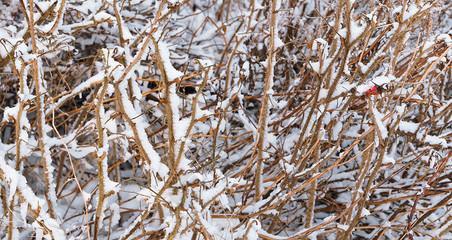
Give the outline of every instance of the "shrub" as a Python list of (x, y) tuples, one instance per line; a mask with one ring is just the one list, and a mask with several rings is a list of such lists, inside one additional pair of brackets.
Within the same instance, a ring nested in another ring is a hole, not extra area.
[(257, 239), (451, 239), (450, 191), (451, 147), (451, 60), (450, 3), (446, 1), (303, 1), (255, 0), (247, 1), (181, 0), (145, 1), (91, 0), (9, 1), (0, 2), (0, 117), (0, 197), (0, 237), (8, 239)]

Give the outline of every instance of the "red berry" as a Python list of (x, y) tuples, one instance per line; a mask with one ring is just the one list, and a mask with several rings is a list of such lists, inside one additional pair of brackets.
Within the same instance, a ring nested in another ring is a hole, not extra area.
[(370, 88), (370, 89), (365, 92), (366, 96), (378, 95), (379, 94), (379, 90), (377, 86), (374, 86)]

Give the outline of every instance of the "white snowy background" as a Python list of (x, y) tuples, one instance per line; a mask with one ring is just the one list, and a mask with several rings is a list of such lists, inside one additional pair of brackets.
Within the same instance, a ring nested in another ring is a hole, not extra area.
[(443, 0), (434, 1), (268, 0), (126, 0), (1, 0), (0, 10), (0, 238), (7, 239), (452, 239), (451, 191), (452, 103), (451, 99), (452, 19), (451, 2)]

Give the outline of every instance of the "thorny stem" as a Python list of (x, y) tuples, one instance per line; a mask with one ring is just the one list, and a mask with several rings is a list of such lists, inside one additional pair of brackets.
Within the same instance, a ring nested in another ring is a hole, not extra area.
[(263, 153), (266, 146), (265, 141), (267, 141), (267, 131), (268, 125), (267, 120), (269, 112), (269, 108), (268, 104), (271, 93), (270, 93), (273, 83), (274, 68), (275, 54), (275, 38), (278, 33), (274, 31), (277, 29), (276, 23), (277, 19), (276, 5), (278, 0), (271, 0), (270, 21), (269, 23), (270, 27), (270, 34), (269, 45), (267, 55), (267, 61), (264, 84), (263, 95), (262, 100), (262, 104), (260, 108), (258, 128), (258, 134), (256, 146), (257, 162), (255, 173), (255, 201), (258, 201), (261, 196), (262, 186), (262, 175)]
[(28, 23), (30, 34), (32, 50), (32, 53), (36, 55), (32, 62), (32, 77), (34, 81), (35, 85), (35, 90), (36, 100), (35, 100), (37, 116), (37, 124), (38, 146), (40, 150), (41, 156), (41, 160), (44, 171), (45, 191), (45, 195), (49, 210), (49, 213), (52, 218), (55, 218), (54, 203), (56, 199), (54, 186), (52, 188), (53, 182), (52, 174), (49, 164), (51, 164), (51, 158), (50, 154), (46, 148), (44, 140), (46, 133), (44, 129), (45, 119), (43, 106), (44, 102), (44, 92), (41, 91), (42, 84), (40, 78), (39, 68), (37, 60), (37, 54), (39, 54), (37, 46), (37, 37), (35, 33), (34, 18), (34, 4), (35, 4), (33, 0), (29, 0), (29, 13), (25, 15), (29, 15)]
[(108, 87), (109, 77), (105, 76), (102, 86), (101, 91), (96, 100), (96, 107), (95, 111), (96, 115), (96, 124), (98, 137), (97, 144), (97, 148), (98, 184), (98, 191), (99, 193), (97, 203), (96, 214), (94, 224), (94, 232), (93, 239), (97, 240), (100, 229), (99, 229), (102, 224), (103, 218), (104, 204), (105, 198), (112, 193), (110, 192), (106, 192), (105, 185), (107, 179), (108, 181), (108, 173), (106, 168), (108, 168), (107, 157), (108, 145), (104, 144), (107, 142), (104, 126), (103, 110), (104, 98)]

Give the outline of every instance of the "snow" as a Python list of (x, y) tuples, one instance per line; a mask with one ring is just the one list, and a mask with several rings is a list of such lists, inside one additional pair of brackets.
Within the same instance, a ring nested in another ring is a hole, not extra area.
[(17, 116), (19, 111), (19, 104), (17, 104), (13, 107), (6, 107), (4, 111), (3, 120), (4, 121), (8, 121), (8, 118), (13, 118), (14, 120)]
[[(271, 1), (228, 1), (227, 5), (218, 1), (206, 6), (205, 1), (111, 1), (83, 1), (45, 0), (34, 3), (34, 28), (28, 28), (26, 16), (30, 6), (11, 1), (0, 3), (0, 96), (0, 186), (8, 207), (0, 207), (4, 222), (14, 212), (12, 228), (0, 223), (0, 238), (11, 232), (14, 239), (85, 239), (93, 236), (92, 222), (97, 215), (103, 218), (97, 239), (140, 238), (153, 231), (174, 232), (174, 239), (210, 238), (215, 239), (315, 239), (319, 237), (334, 239), (346, 229), (351, 234), (342, 238), (371, 238), (381, 230), (388, 239), (399, 238), (405, 228), (410, 210), (402, 207), (427, 189), (435, 193), (418, 199), (417, 213), (434, 208), (436, 212), (416, 225), (419, 235), (426, 232), (438, 238), (448, 238), (447, 227), (447, 207), (435, 205), (447, 196), (428, 176), (443, 179), (447, 174), (450, 143), (449, 112), (451, 102), (443, 83), (447, 81), (452, 42), (444, 4), (407, 1), (404, 6), (395, 0), (383, 2), (374, 9), (366, 2), (348, 1), (344, 14), (334, 16), (338, 1)], [(308, 228), (305, 202), (309, 199), (308, 189), (314, 189), (314, 219)], [(362, 196), (370, 202), (361, 212), (344, 210)], [(262, 169), (256, 179), (257, 140), (263, 140)], [(387, 86), (383, 93), (369, 96), (366, 91)], [(194, 86), (195, 94), (186, 94), (183, 86)], [(99, 204), (100, 182), (106, 199)], [(38, 61), (38, 80), (34, 76), (34, 60)], [(102, 169), (103, 183), (98, 180), (99, 163)], [(391, 213), (398, 209), (401, 217), (392, 219)], [(263, 96), (268, 97), (268, 109), (263, 108)], [(370, 163), (364, 157), (367, 149), (371, 150)], [(256, 187), (264, 190), (262, 196), (255, 196)], [(416, 34), (427, 26), (428, 34)], [(363, 175), (367, 175), (360, 186), (356, 184)], [(275, 53), (272, 59), (266, 59), (270, 50)], [(96, 110), (100, 110), (100, 122), (96, 121)], [(275, 3), (276, 11), (270, 13), (271, 3)], [(357, 216), (357, 222), (342, 221)], [(369, 174), (362, 171), (368, 162)], [(375, 226), (364, 231), (361, 226)], [(275, 15), (276, 25), (269, 23)], [(54, 219), (50, 218), (52, 208), (55, 212)], [(29, 29), (35, 29), (35, 40)], [(101, 90), (107, 91), (101, 100)], [(265, 110), (265, 120), (259, 113)], [(100, 144), (98, 133), (104, 138)], [(46, 113), (38, 119), (37, 113)]]
[(248, 206), (244, 209), (243, 208), (242, 212), (248, 214), (254, 213), (262, 209), (262, 206), (266, 204), (270, 199), (271, 198), (266, 198), (268, 199), (261, 200), (253, 204)]
[(405, 121), (400, 121), (399, 125), (398, 126), (399, 130), (408, 133), (415, 133), (419, 127), (419, 124), (417, 123)]
[(36, 4), (37, 6), (41, 11), (42, 12), (48, 11), (47, 10), (51, 5), (52, 4), (51, 1), (40, 1), (42, 2), (37, 2)]
[(261, 225), (259, 221), (255, 219), (251, 219), (250, 222), (251, 222), (248, 227), (248, 230), (246, 235), (246, 239), (251, 240), (257, 240), (259, 239), (258, 232), (261, 228)]
[(144, 170), (151, 170), (157, 173), (161, 176), (167, 176), (169, 170), (165, 165), (161, 163), (161, 159), (158, 153), (154, 149), (154, 148), (149, 141), (145, 130), (148, 126), (148, 124), (144, 118), (142, 114), (138, 113), (133, 105), (130, 101), (128, 97), (127, 90), (127, 81), (122, 81), (119, 85), (119, 90), (121, 93), (121, 101), (124, 107), (124, 110), (129, 119), (134, 123), (137, 130), (137, 136), (140, 142), (143, 146), (143, 148), (151, 162), (150, 168)]
[(311, 67), (314, 72), (321, 74), (325, 73), (331, 63), (333, 59), (331, 58), (326, 58), (322, 63), (318, 62), (313, 62), (311, 61), (309, 62)]
[(337, 140), (339, 138), (339, 134), (342, 129), (343, 125), (341, 121), (339, 121), (334, 125), (332, 137), (333, 140)]
[(100, 22), (110, 20), (115, 20), (115, 18), (111, 15), (107, 13), (104, 11), (98, 13), (93, 17), (94, 21)]
[(186, 185), (191, 184), (197, 181), (203, 181), (203, 175), (202, 175), (198, 173), (194, 173), (192, 174), (188, 174), (181, 177), (180, 181), (182, 185)]
[(378, 76), (367, 82), (363, 84), (358, 85), (356, 88), (357, 91), (359, 95), (363, 95), (370, 89), (374, 86), (384, 86), (385, 84), (389, 84), (394, 81), (396, 81), (396, 78), (392, 75), (388, 75), (390, 76)]
[(0, 27), (0, 57), (2, 58), (6, 58), (11, 51), (12, 51), (13, 47), (19, 44), (21, 40), (20, 38), (12, 36), (7, 28), (4, 28)]
[[(51, 231), (53, 239), (59, 240), (62, 239), (66, 239), (64, 231), (62, 230), (57, 221), (53, 219), (46, 213), (40, 210), (44, 205), (45, 201), (37, 197), (34, 193), (32, 189), (28, 186), (27, 181), (24, 176), (20, 174), (15, 170), (8, 165), (4, 160), (0, 158), (0, 172), (6, 179), (10, 184), (11, 188), (10, 189), (10, 193), (15, 194), (16, 190), (21, 192), (21, 194), (25, 200), (33, 210), (37, 211), (39, 215), (37, 219), (43, 222), (45, 226)], [(43, 229), (40, 225), (39, 229)], [(13, 197), (10, 194), (9, 198)]]
[(388, 131), (386, 127), (383, 122), (383, 118), (385, 115), (379, 112), (378, 109), (374, 108), (373, 111), (375, 118), (376, 124), (378, 128), (382, 138), (385, 139), (388, 137)]
[(68, 93), (66, 94), (62, 97), (54, 104), (49, 108), (47, 109), (46, 114), (50, 113), (55, 109), (60, 106), (66, 101), (72, 97), (87, 89), (93, 85), (101, 83), (104, 80), (105, 74), (104, 72), (100, 72), (95, 75), (84, 81), (74, 88)]
[[(403, 11), (403, 21), (407, 21), (408, 20), (419, 12), (419, 8), (413, 3), (411, 3), (408, 7), (404, 13)], [(402, 14), (403, 8), (403, 6), (401, 5), (393, 9), (392, 13), (393, 15), (397, 13)]]
[(358, 64), (360, 68), (361, 73), (363, 73), (363, 74), (367, 72), (369, 68), (369, 65), (366, 65), (361, 62), (358, 63)]
[(349, 228), (349, 226), (344, 224), (337, 224), (337, 227), (342, 230), (345, 231)]
[(338, 33), (342, 38), (346, 38), (347, 36), (347, 31), (351, 32), (350, 33), (350, 37), (349, 42), (353, 42), (357, 39), (363, 34), (367, 27), (366, 25), (352, 20), (350, 23), (350, 29), (344, 28), (340, 29), (338, 32)]
[(168, 79), (169, 77), (169, 81), (170, 81), (174, 80), (183, 76), (183, 73), (175, 69), (170, 60), (170, 56), (169, 49), (167, 44), (163, 42), (160, 42), (158, 43), (160, 55), (162, 59), (165, 69)]
[(376, 77), (371, 81), (375, 84), (381, 86), (385, 84), (388, 84), (394, 81), (395, 80), (396, 80), (395, 76), (391, 75), (387, 75), (389, 76), (380, 76)]
[(391, 156), (385, 155), (383, 158), (383, 162), (381, 163), (385, 164), (389, 164), (387, 163), (391, 164), (395, 164), (395, 159)]
[(450, 35), (448, 34), (441, 34), (437, 36), (436, 39), (438, 41), (443, 41), (447, 44), (449, 45), (452, 44), (452, 39)]
[(448, 146), (448, 142), (444, 139), (437, 136), (430, 135), (426, 135), (424, 141), (429, 144), (434, 145), (439, 145), (445, 148), (449, 147)]
[(328, 45), (327, 41), (322, 38), (318, 38), (313, 41), (312, 50), (315, 51), (318, 49), (318, 43), (324, 46), (328, 46)]
[(275, 47), (276, 49), (279, 48), (283, 47), (285, 45), (283, 41), (277, 36), (275, 36)]
[(365, 217), (363, 216), (369, 216), (371, 214), (369, 210), (365, 208), (364, 209), (363, 207), (362, 212), (361, 216)]

